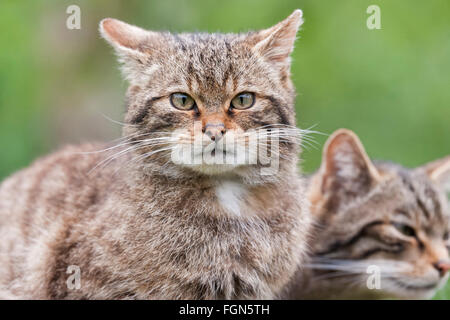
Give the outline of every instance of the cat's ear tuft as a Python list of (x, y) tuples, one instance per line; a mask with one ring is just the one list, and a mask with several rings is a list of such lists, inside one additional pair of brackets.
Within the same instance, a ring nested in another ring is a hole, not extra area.
[(436, 160), (424, 165), (419, 168), (425, 171), (425, 172), (431, 180), (437, 183), (445, 186), (450, 189), (450, 155), (443, 158)]
[(258, 32), (255, 36), (253, 50), (268, 60), (274, 63), (290, 64), (290, 55), (293, 50), (297, 32), (299, 28), (303, 23), (303, 14), (301, 10), (297, 8), (289, 17), (272, 27), (268, 29)]
[(366, 193), (377, 183), (381, 180), (381, 175), (369, 158), (361, 142), (355, 133), (347, 129), (339, 129), (330, 137), (324, 147), (321, 166), (318, 172), (313, 179), (313, 190), (315, 191), (313, 197), (322, 199), (326, 203), (328, 210), (337, 210), (341, 204), (352, 200)]

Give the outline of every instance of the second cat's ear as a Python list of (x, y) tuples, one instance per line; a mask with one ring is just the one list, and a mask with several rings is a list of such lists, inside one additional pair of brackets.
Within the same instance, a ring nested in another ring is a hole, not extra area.
[(381, 180), (380, 174), (369, 158), (361, 142), (355, 133), (346, 129), (339, 129), (329, 138), (323, 150), (322, 163), (318, 172), (314, 177), (311, 183), (310, 194), (310, 198), (313, 205), (319, 201), (326, 206), (327, 210), (336, 212), (340, 206), (366, 193), (377, 183)]
[(450, 194), (450, 155), (445, 157), (431, 162), (419, 168), (420, 170), (424, 170), (430, 179), (435, 182), (442, 186), (447, 193)]
[(158, 41), (158, 33), (145, 30), (118, 20), (110, 18), (106, 18), (101, 21), (99, 27), (100, 33), (105, 40), (114, 48), (119, 60), (123, 65), (122, 69), (125, 77), (129, 80), (135, 79), (139, 76), (140, 66), (149, 60), (152, 49)]
[(250, 41), (253, 45), (253, 50), (259, 55), (275, 64), (280, 64), (285, 66), (289, 66), (290, 62), (289, 56), (293, 50), (297, 32), (303, 22), (302, 15), (302, 10), (296, 9), (289, 17), (272, 27), (268, 29), (260, 31), (250, 36)]

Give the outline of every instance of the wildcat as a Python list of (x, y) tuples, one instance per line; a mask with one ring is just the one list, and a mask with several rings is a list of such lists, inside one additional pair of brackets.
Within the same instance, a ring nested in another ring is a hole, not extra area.
[[(100, 23), (100, 33), (112, 45), (122, 64), (122, 71), (129, 83), (123, 138), (111, 148), (95, 144), (68, 147), (38, 161), (4, 181), (0, 187), (0, 284), (3, 297), (42, 299), (230, 299), (273, 298), (285, 285), (303, 259), (310, 222), (309, 206), (297, 167), (302, 132), (295, 128), (294, 89), (290, 77), (290, 58), (297, 31), (302, 22), (302, 11), (296, 10), (287, 19), (266, 30), (241, 34), (172, 33), (148, 31), (108, 17)], [(211, 163), (204, 161), (204, 148), (212, 146), (211, 153), (241, 158), (240, 148), (247, 146), (250, 130), (258, 133), (257, 146), (279, 145), (275, 152), (279, 157), (278, 169), (271, 174), (262, 173), (266, 164), (241, 162)], [(195, 159), (174, 161), (172, 156), (186, 148)], [(228, 148), (227, 142), (235, 142), (237, 149)], [(201, 141), (200, 148), (192, 147), (194, 141)], [(78, 282), (72, 277), (78, 269)]]
[[(407, 169), (396, 164), (385, 162), (371, 163), (357, 135), (347, 129), (340, 129), (331, 136), (324, 147), (322, 164), (318, 172), (309, 179), (308, 196), (311, 201), (311, 211), (317, 223), (311, 239), (311, 256), (305, 268), (300, 269), (287, 291), (286, 299), (345, 299), (404, 298), (416, 299), (430, 298), (447, 280), (450, 267), (449, 252), (449, 213), (448, 201), (443, 185), (450, 180), (450, 155), (416, 169)], [(376, 272), (381, 276), (378, 283)]]

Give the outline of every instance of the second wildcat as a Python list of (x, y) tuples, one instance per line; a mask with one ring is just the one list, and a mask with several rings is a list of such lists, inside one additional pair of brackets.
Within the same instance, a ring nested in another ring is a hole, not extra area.
[(447, 280), (450, 263), (448, 249), (450, 245), (449, 234), (450, 212), (443, 185), (450, 179), (450, 155), (415, 169), (408, 169), (396, 164), (385, 162), (371, 162), (356, 134), (346, 129), (335, 131), (324, 147), (321, 169), (310, 178), (308, 191), (312, 206), (311, 210), (316, 219), (316, 227), (311, 240), (312, 255), (308, 264), (298, 272), (285, 297), (292, 299), (348, 299), (401, 298), (418, 299), (431, 298)]

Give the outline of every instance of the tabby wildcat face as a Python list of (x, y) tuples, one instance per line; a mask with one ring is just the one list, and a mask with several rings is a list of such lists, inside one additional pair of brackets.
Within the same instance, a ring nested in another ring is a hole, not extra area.
[[(248, 173), (260, 164), (246, 162), (244, 155), (256, 133), (257, 147), (268, 146), (278, 158), (296, 159), (299, 130), (292, 128), (295, 124), (294, 103), (294, 91), (290, 78), (290, 56), (298, 27), (302, 24), (301, 11), (297, 10), (285, 20), (269, 29), (245, 34), (175, 34), (147, 31), (113, 19), (104, 19), (100, 25), (100, 30), (105, 39), (114, 47), (123, 65), (123, 72), (130, 85), (127, 95), (127, 110), (124, 134), (137, 144), (133, 151), (140, 156), (140, 160), (164, 171), (189, 169), (203, 174), (220, 174), (232, 171)], [(271, 149), (274, 138), (278, 140), (277, 150)], [(206, 161), (205, 153), (214, 161)], [(217, 162), (217, 158), (225, 159), (225, 163)], [(175, 161), (174, 155), (184, 154)]]
[[(446, 195), (442, 187), (450, 172), (450, 156), (417, 169), (410, 170), (394, 164), (386, 163), (372, 164), (355, 134), (347, 130), (339, 130), (329, 140), (325, 148), (321, 170), (311, 180), (310, 194), (312, 209), (319, 223), (316, 241), (313, 247), (314, 255), (312, 265), (317, 281), (327, 282), (330, 287), (337, 288), (347, 297), (356, 297), (430, 298), (447, 280), (450, 267), (449, 252), (449, 228), (450, 214)], [(368, 289), (368, 279), (374, 272), (381, 271), (380, 288)]]

